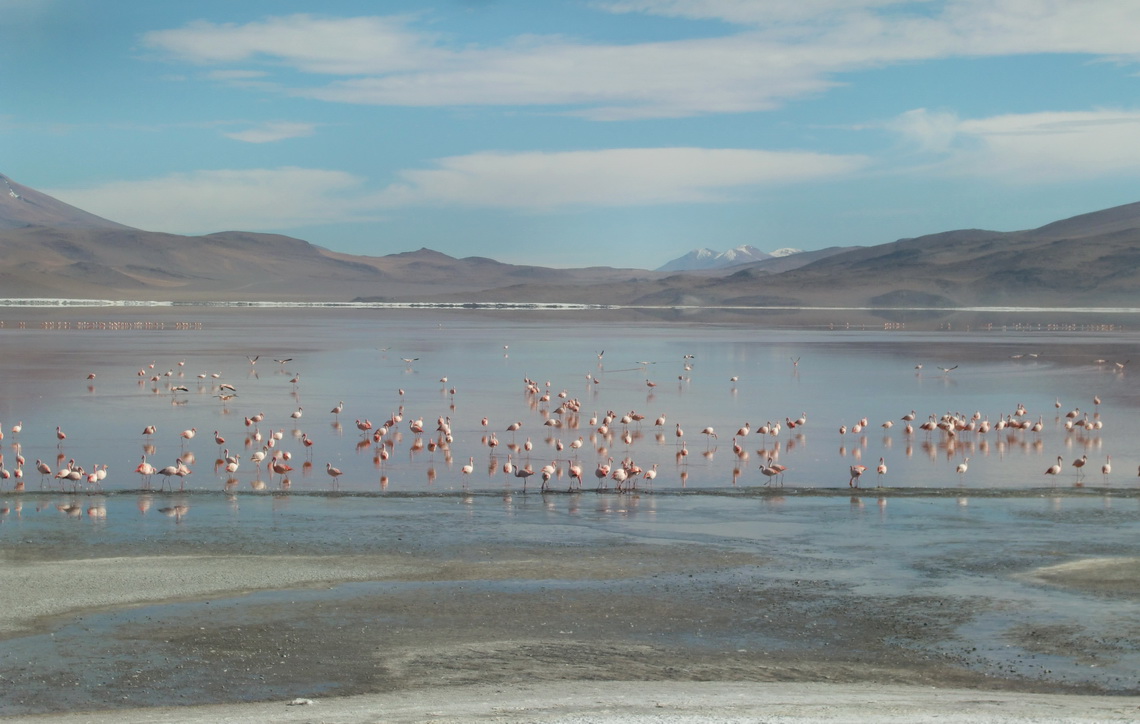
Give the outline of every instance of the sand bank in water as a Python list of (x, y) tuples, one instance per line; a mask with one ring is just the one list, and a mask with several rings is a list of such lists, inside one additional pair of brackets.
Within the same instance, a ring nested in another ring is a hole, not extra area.
[(1136, 597), (1140, 594), (1140, 558), (1091, 558), (1040, 568), (1027, 575), (1027, 579), (1049, 584), (1077, 589), (1094, 593)]
[(157, 557), (121, 557), (56, 561), (14, 560), (10, 557), (0, 557), (0, 573), (6, 584), (0, 588), (0, 634), (7, 635), (30, 628), (39, 620), (67, 613), (219, 595), (237, 595), (248, 591), (291, 588), (352, 581), (381, 580), (417, 574), (421, 568), (381, 556), (161, 556)]

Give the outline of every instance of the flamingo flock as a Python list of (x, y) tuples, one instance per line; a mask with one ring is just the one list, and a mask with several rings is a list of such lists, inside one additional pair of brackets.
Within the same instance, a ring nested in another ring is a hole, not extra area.
[[(443, 414), (405, 413), (406, 390), (395, 390), (394, 412), (384, 415), (356, 408), (351, 398), (337, 400), (323, 420), (339, 432), (341, 414), (357, 415), (355, 453), (369, 452), (381, 471), (392, 457), (405, 449), (410, 459), (425, 453), (431, 460), (427, 479), (434, 481), (437, 455), (450, 467), (453, 446), (485, 447), (489, 474), (496, 474), (500, 444), (508, 448), (507, 463), (500, 468), (526, 492), (536, 476), (539, 490), (581, 491), (592, 466), (595, 490), (627, 494), (652, 486), (663, 472), (662, 453), (671, 453), (682, 486), (688, 478), (689, 450), (685, 429), (674, 411), (624, 409), (584, 415), (582, 395), (524, 376), (521, 395), (529, 416), (514, 415), (497, 425), (484, 413), (456, 422), (452, 418), (460, 388), (442, 376), (440, 395), (450, 404)], [(297, 472), (288, 443), (297, 442), (305, 456), (299, 472), (308, 474), (315, 452), (325, 456), (325, 469), (332, 489), (339, 489), (341, 479), (358, 475), (326, 458), (341, 456), (332, 436), (298, 429), (320, 415), (304, 415), (299, 401), (300, 373), (287, 372), (291, 393), (290, 412), (243, 414), (245, 431), (214, 429), (210, 438), (221, 451), (213, 469), (228, 490), (234, 487), (243, 468), (254, 476), (254, 489), (264, 488), (263, 470), (270, 483), (287, 489)], [(981, 441), (997, 433), (1040, 442), (1045, 427), (1044, 414), (1033, 415), (1020, 403), (1015, 409), (993, 416), (945, 412), (922, 416), (914, 408), (876, 424), (884, 436), (899, 436), (908, 441), (937, 436), (960, 486), (969, 481), (971, 456), (954, 454), (959, 443)], [(753, 450), (760, 455), (756, 484), (783, 487), (787, 473), (797, 471), (780, 462), (782, 433), (802, 436), (808, 427), (808, 412), (754, 424), (748, 420), (736, 425), (730, 452), (737, 462), (732, 484), (742, 478)], [(93, 492), (101, 490), (110, 466), (101, 462), (85, 468), (64, 453), (73, 440), (60, 425), (55, 426), (57, 466), (36, 459), (41, 487)], [(196, 457), (187, 447), (196, 441), (197, 425), (177, 432), (178, 451), (172, 463), (159, 467), (148, 451), (134, 469), (142, 489), (151, 489), (157, 475), (163, 489), (185, 490)], [(1092, 414), (1076, 405), (1063, 414), (1063, 434), (1098, 433), (1104, 426), (1100, 396), (1093, 398)], [(182, 404), (187, 385), (179, 383), (183, 373), (149, 374), (154, 362), (139, 371), (140, 385), (145, 378), (170, 394), (173, 405)], [(238, 399), (238, 385), (220, 381), (221, 373), (201, 373), (198, 384), (226, 403)], [(1065, 465), (1063, 456), (1045, 470), (1046, 479), (1057, 480), (1070, 466), (1077, 485), (1084, 485), (1087, 453)], [(692, 454), (710, 460), (717, 454), (718, 428), (698, 420), (696, 427), (707, 443)], [(865, 416), (836, 426), (841, 440), (864, 436), (876, 426)], [(0, 453), (0, 490), (10, 479), (14, 490), (23, 490), (23, 455), (9, 471)], [(600, 352), (597, 373), (587, 373), (587, 396), (596, 404), (603, 379)], [(141, 431), (146, 451), (164, 443), (158, 424), (146, 424)], [(465, 489), (477, 474), (476, 455), (469, 455), (457, 478)], [(858, 488), (869, 466), (846, 460), (850, 488)], [(876, 488), (889, 482), (886, 454), (874, 466)], [(696, 355), (685, 355), (680, 385), (692, 379)], [(248, 448), (244, 454), (221, 450), (230, 439)], [(1113, 470), (1109, 455), (1101, 466), (1102, 480), (1107, 481)], [(22, 420), (9, 428), (12, 436), (27, 435)], [(651, 401), (661, 386), (646, 380)], [(646, 428), (657, 445), (645, 450)], [(799, 484), (828, 486), (826, 481), (801, 480)], [(278, 358), (282, 368), (293, 358)], [(288, 427), (292, 427), (292, 440), (285, 440)], [(1061, 401), (1053, 403), (1060, 419)], [(946, 374), (958, 366), (939, 368)], [(247, 356), (252, 368), (257, 356)], [(638, 362), (642, 369), (655, 362)], [(836, 466), (838, 481), (844, 468)], [(500, 443), (500, 433), (511, 441)], [(407, 358), (408, 367), (419, 358)]]

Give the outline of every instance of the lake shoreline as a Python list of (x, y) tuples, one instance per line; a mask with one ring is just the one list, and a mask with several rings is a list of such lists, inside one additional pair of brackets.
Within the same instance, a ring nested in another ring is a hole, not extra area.
[[(160, 722), (302, 720), (315, 715), (323, 721), (419, 721), (437, 710), (444, 721), (563, 721), (577, 717), (618, 722), (665, 714), (712, 721), (771, 715), (775, 706), (788, 721), (814, 721), (837, 716), (884, 722), (938, 716), (940, 721), (1109, 720), (1114, 713), (1140, 712), (1140, 696), (1102, 696), (1097, 688), (963, 669), (966, 654), (945, 651), (945, 628), (915, 623), (934, 614), (947, 618), (943, 604), (900, 597), (889, 611), (851, 599), (842, 587), (812, 584), (802, 604), (814, 609), (824, 600), (851, 617), (822, 635), (831, 645), (811, 639), (766, 650), (680, 634), (689, 627), (739, 626), (735, 621), (716, 622), (726, 612), (757, 604), (775, 614), (786, 589), (760, 600), (724, 588), (725, 577), (771, 564), (750, 555), (719, 549), (690, 554), (671, 544), (666, 549), (631, 547), (623, 551), (591, 550), (589, 557), (571, 560), (560, 552), (501, 547), (489, 560), (471, 561), (458, 554), (439, 561), (397, 553), (361, 556), (263, 555), (157, 555), (64, 559), (28, 551), (0, 559), (0, 571), (11, 584), (0, 590), (0, 626), (10, 637), (31, 635), (66, 643), (67, 628), (83, 627), (159, 651), (165, 661), (125, 676), (108, 664), (101, 687), (87, 694), (91, 714), (76, 715), (77, 701), (59, 705), (58, 692), (21, 703), (20, 677), (1, 671), (10, 682), (3, 713), (17, 721)], [(1140, 558), (1079, 561), (1029, 572), (1025, 576), (1060, 587), (1136, 598)], [(798, 616), (772, 617), (767, 625), (783, 630), (803, 626)], [(658, 581), (693, 581), (662, 600)], [(875, 639), (908, 637), (908, 645), (881, 648)], [(646, 624), (648, 637), (628, 634), (633, 620)], [(130, 657), (112, 644), (97, 657)], [(1045, 626), (1033, 633), (1038, 647), (1050, 634)], [(297, 697), (318, 702), (287, 707)], [(1048, 646), (1065, 648), (1063, 634)], [(209, 651), (209, 666), (195, 663)]]

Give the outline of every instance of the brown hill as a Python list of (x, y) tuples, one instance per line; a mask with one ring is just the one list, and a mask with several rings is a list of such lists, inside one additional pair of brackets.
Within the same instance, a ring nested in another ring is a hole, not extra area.
[(90, 228), (129, 229), (130, 227), (108, 220), (69, 205), (29, 187), (24, 186), (0, 174), (0, 229), (8, 229), (32, 226), (49, 226), (63, 228)]
[(474, 292), (524, 282), (568, 282), (578, 284), (625, 280), (640, 272), (602, 268), (563, 270), (505, 264), (482, 257), (455, 258), (426, 249), (380, 257), (357, 256), (334, 252), (295, 238), (280, 235), (230, 231), (200, 236), (184, 236), (138, 230), (92, 215), (0, 176), (8, 186), (0, 205), (0, 296), (11, 298), (82, 298), (115, 300), (344, 302), (359, 299), (394, 301)]
[(617, 287), (520, 286), (481, 293), (475, 299), (488, 302), (503, 297), (540, 301), (601, 302), (626, 305), (908, 307), (1007, 306), (1065, 307), (1140, 306), (1140, 202), (1058, 221), (1033, 230), (1013, 232), (966, 230), (946, 232), (833, 254), (792, 270), (774, 271), (753, 264), (720, 278), (687, 274), (636, 281)]
[(1060, 306), (1140, 306), (1140, 202), (1058, 221), (1033, 230), (1014, 232), (960, 230), (901, 240), (876, 246), (810, 252), (793, 261), (769, 260), (716, 273), (676, 274), (604, 267), (558, 269), (506, 264), (482, 257), (455, 258), (427, 249), (380, 257), (357, 256), (334, 252), (288, 236), (230, 231), (194, 237), (141, 231), (94, 216), (0, 176), (6, 185), (0, 203), (0, 296), (190, 301), (373, 301), (527, 303), (571, 303), (657, 306), (845, 306), (849, 307)]

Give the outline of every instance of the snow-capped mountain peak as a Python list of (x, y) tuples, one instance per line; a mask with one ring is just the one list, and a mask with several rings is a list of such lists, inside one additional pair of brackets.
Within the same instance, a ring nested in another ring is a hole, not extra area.
[(719, 252), (706, 248), (696, 249), (683, 256), (669, 262), (658, 269), (658, 271), (689, 271), (721, 268), (763, 260), (779, 255), (788, 255), (796, 250), (784, 249), (772, 254), (766, 253), (750, 245), (742, 245), (724, 252)]

